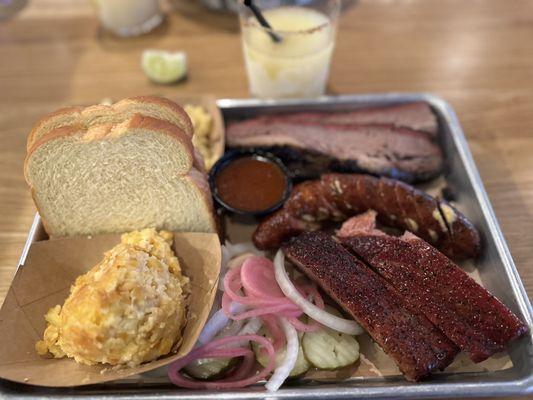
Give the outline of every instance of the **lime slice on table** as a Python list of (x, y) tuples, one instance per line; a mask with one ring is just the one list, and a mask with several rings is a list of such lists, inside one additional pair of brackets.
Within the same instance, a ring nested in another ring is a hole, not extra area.
[(187, 70), (187, 60), (185, 52), (171, 52), (160, 50), (144, 50), (142, 57), (142, 69), (150, 79), (154, 82), (162, 84), (167, 84), (175, 82), (185, 77)]

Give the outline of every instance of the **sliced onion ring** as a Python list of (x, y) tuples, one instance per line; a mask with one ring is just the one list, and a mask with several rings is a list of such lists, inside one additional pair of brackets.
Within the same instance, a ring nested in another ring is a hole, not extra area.
[[(209, 343), (222, 330), (229, 324), (230, 320), (227, 316), (224, 310), (219, 310), (215, 312), (209, 320), (204, 326), (200, 335), (198, 339), (198, 344), (203, 345)], [(230, 306), (230, 310), (231, 314), (241, 313), (245, 311), (246, 307), (238, 303), (234, 302)]]
[(355, 321), (341, 318), (322, 310), (304, 298), (299, 292), (291, 281), (285, 269), (284, 263), (285, 257), (283, 251), (279, 249), (274, 259), (275, 273), (276, 279), (284, 294), (300, 307), (303, 312), (316, 321), (334, 330), (351, 335), (358, 335), (364, 332), (362, 328)]
[(279, 319), (287, 341), (285, 357), (281, 365), (277, 367), (271, 377), (265, 385), (266, 389), (272, 392), (277, 391), (289, 376), (296, 363), (299, 350), (299, 343), (297, 331), (285, 318), (281, 317)]

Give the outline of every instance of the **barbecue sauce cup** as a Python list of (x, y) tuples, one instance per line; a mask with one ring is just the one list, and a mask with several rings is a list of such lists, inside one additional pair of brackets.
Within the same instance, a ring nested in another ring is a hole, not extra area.
[(279, 209), (289, 197), (292, 189), (292, 182), (288, 171), (280, 159), (268, 153), (233, 150), (226, 153), (212, 168), (209, 174), (209, 181), (212, 193), (217, 205), (229, 213), (246, 220), (265, 216)]

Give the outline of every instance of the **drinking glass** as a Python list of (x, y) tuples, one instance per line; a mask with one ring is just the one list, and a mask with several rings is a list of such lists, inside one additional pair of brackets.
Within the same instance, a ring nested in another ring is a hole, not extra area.
[[(248, 7), (241, 4), (239, 8), (243, 49), (250, 91), (253, 96), (263, 98), (302, 98), (315, 97), (324, 94), (329, 74), (330, 63), (335, 41), (337, 22), (341, 5), (341, 0), (255, 0), (254, 2), (261, 10), (273, 29), (266, 28), (260, 25)], [(281, 37), (280, 41), (273, 40), (272, 32)]]
[(117, 35), (125, 37), (132, 36), (137, 36), (149, 32), (160, 24), (163, 20), (163, 14), (160, 7), (159, 0), (94, 0), (102, 26)]
[(27, 5), (27, 0), (0, 0), (0, 21), (8, 19), (12, 17), (23, 8)]

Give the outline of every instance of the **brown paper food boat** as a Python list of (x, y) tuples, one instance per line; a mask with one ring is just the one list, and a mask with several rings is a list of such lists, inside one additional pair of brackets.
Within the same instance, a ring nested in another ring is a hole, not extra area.
[(89, 238), (60, 239), (37, 242), (32, 245), (25, 262), (18, 270), (0, 312), (0, 378), (16, 382), (49, 387), (68, 387), (101, 383), (123, 378), (158, 368), (184, 356), (192, 349), (210, 312), (216, 292), (220, 269), (221, 257), (220, 243), (217, 234), (189, 233), (175, 233), (173, 247), (182, 267), (183, 273), (191, 279), (191, 291), (187, 324), (183, 332), (183, 340), (177, 352), (134, 368), (114, 368), (107, 365), (85, 366), (66, 358), (61, 359), (45, 358), (38, 355), (34, 348), (36, 341), (42, 338), (46, 323), (43, 317), (50, 307), (64, 302), (75, 279), (101, 261), (105, 252), (120, 242), (120, 235), (100, 235)]

